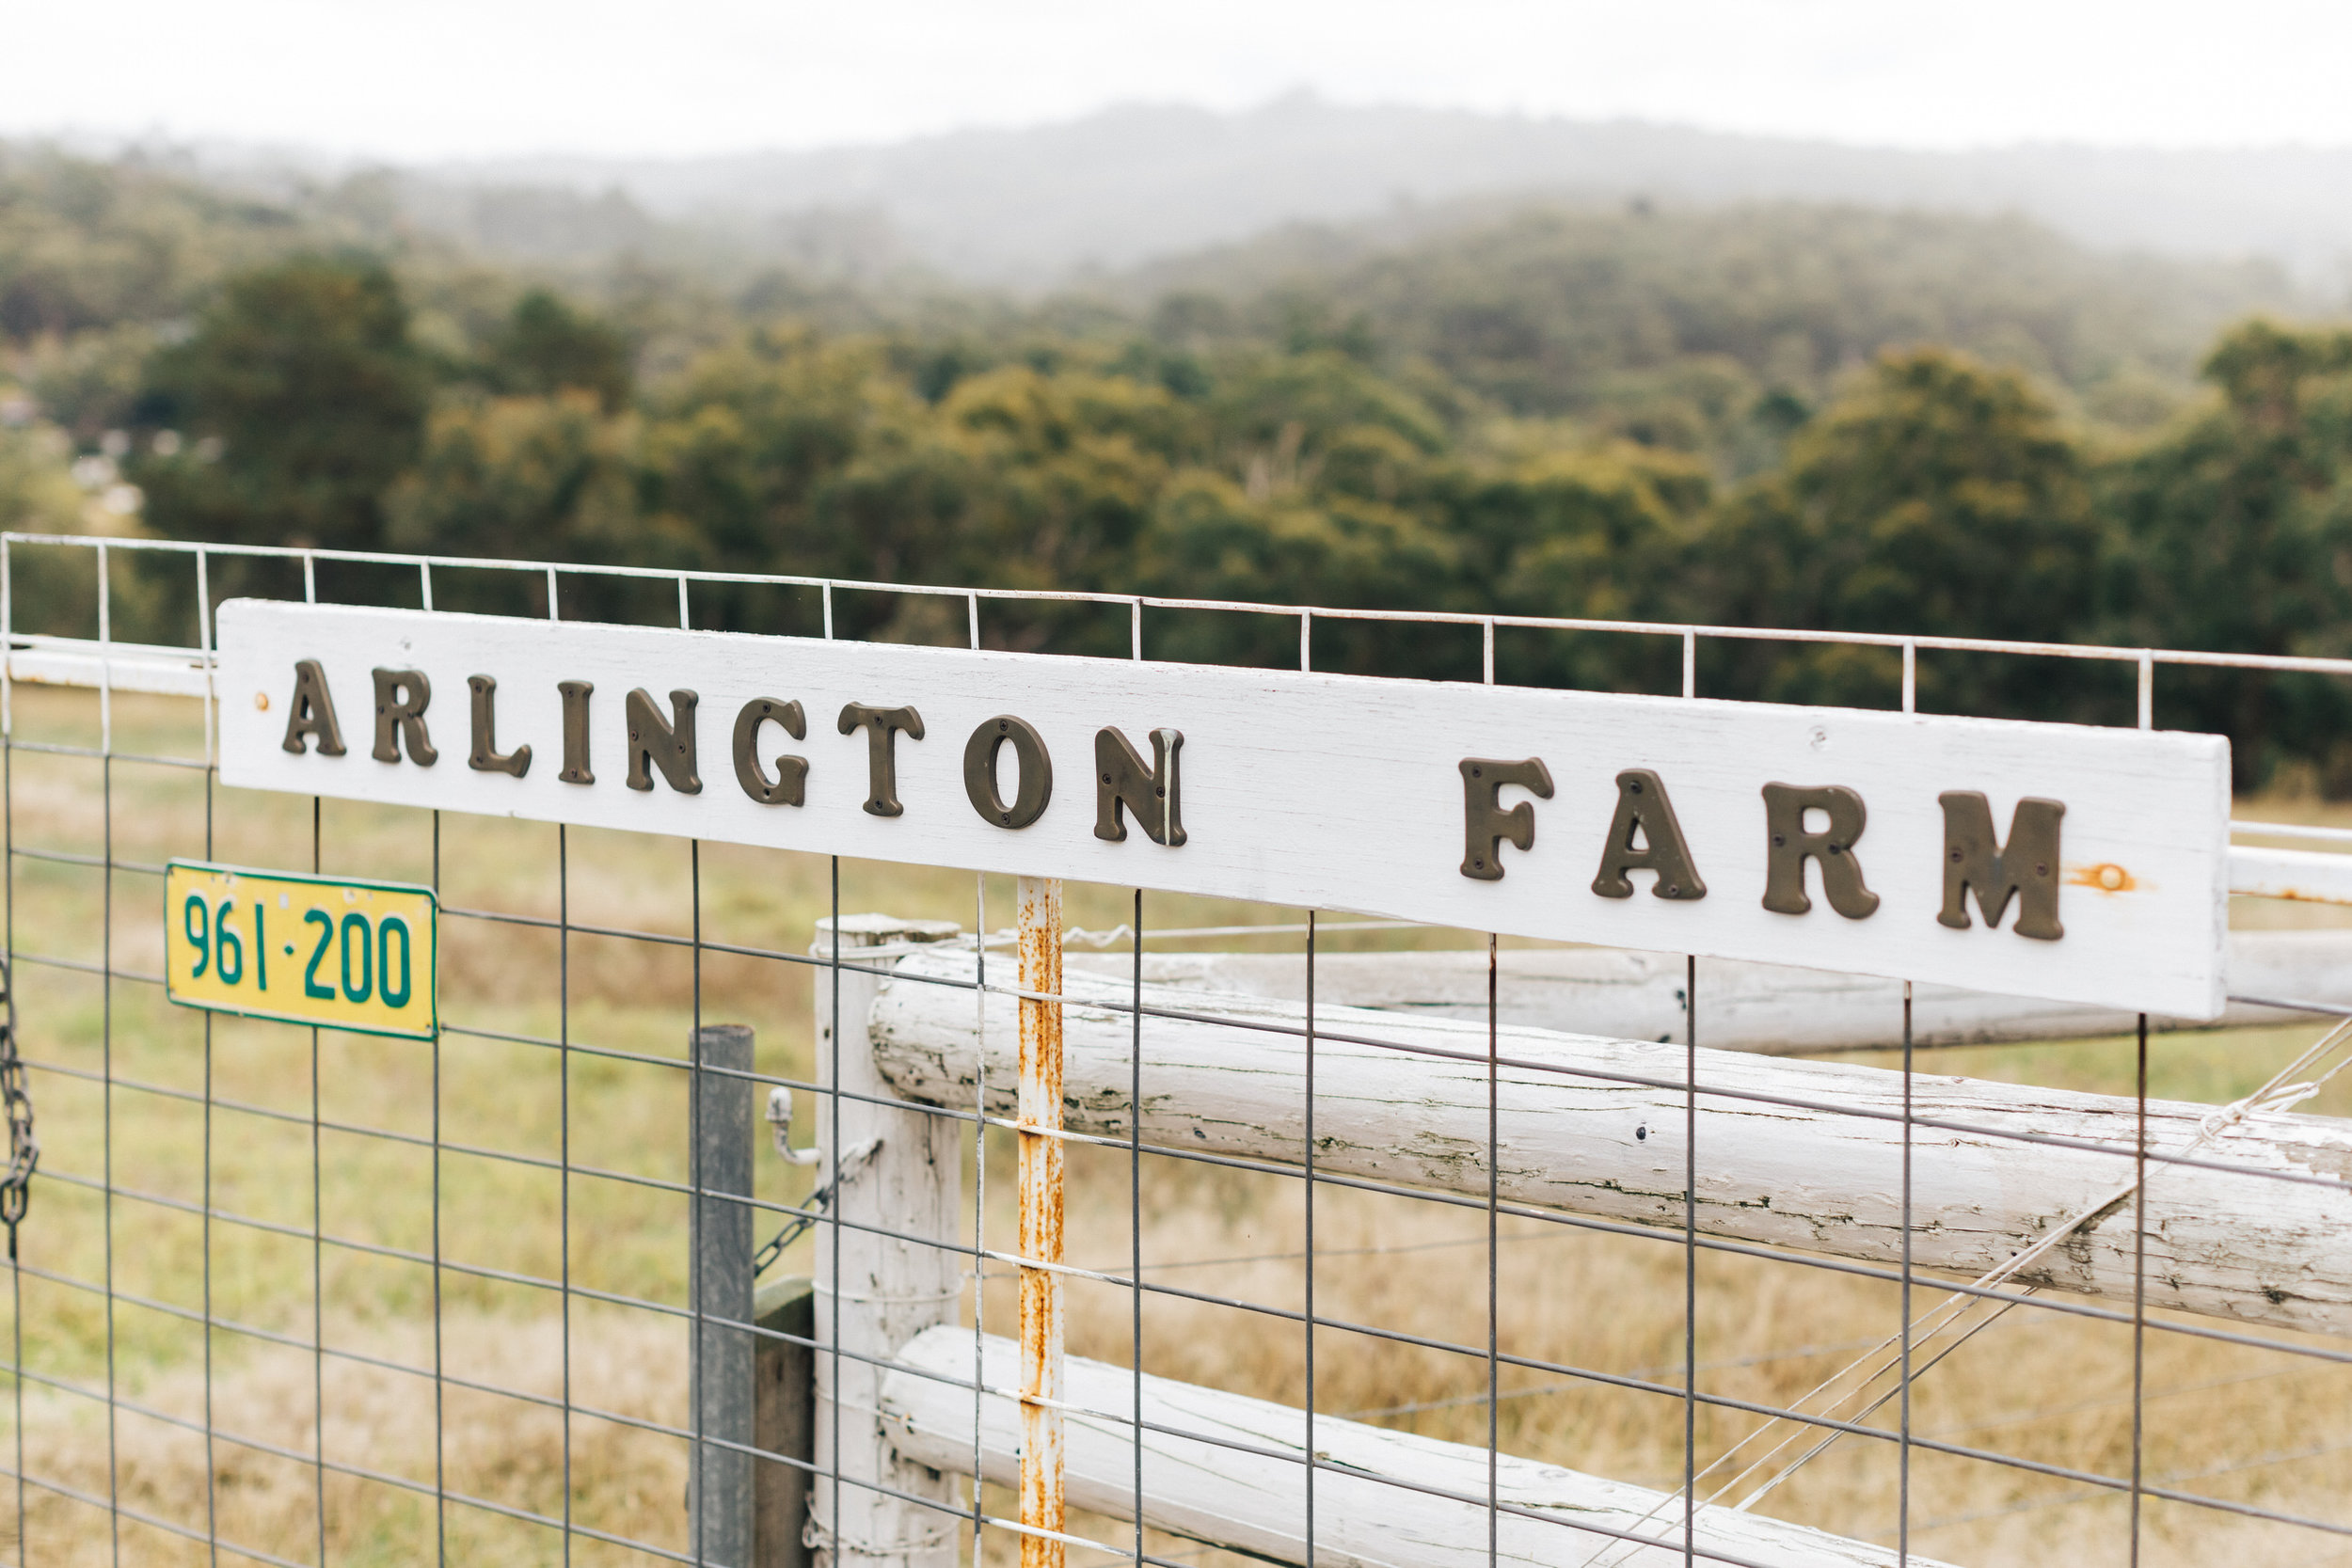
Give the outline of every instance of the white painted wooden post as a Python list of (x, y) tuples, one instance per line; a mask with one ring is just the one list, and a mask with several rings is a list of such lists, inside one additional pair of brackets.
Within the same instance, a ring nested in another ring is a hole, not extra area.
[[(838, 1009), (842, 1037), (835, 1052), (834, 974), (821, 969), (815, 974), (816, 1080), (844, 1092), (818, 1106), (820, 1183), (834, 1181), (837, 1165), (849, 1170), (829, 1212), (848, 1224), (818, 1228), (816, 1250), (816, 1478), (808, 1539), (819, 1564), (849, 1568), (954, 1568), (958, 1554), (959, 1485), (955, 1478), (898, 1458), (877, 1414), (880, 1367), (861, 1357), (891, 1357), (927, 1328), (956, 1322), (963, 1272), (961, 1255), (946, 1248), (961, 1241), (960, 1122), (889, 1103), (895, 1094), (875, 1069), (866, 1024), (882, 977), (865, 971), (895, 968), (895, 957), (866, 958), (873, 949), (947, 940), (961, 931), (955, 924), (867, 914), (842, 917)], [(833, 922), (821, 921), (812, 953), (827, 959), (833, 955)]]

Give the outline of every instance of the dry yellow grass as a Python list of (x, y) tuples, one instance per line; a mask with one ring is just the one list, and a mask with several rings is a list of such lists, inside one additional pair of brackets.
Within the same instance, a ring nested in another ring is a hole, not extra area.
[[(143, 1407), (202, 1422), (205, 1340), (183, 1315), (205, 1307), (204, 1198), (276, 1226), (211, 1226), (211, 1309), (258, 1333), (215, 1333), (211, 1403), (217, 1427), (299, 1457), (319, 1444), (312, 1357), (265, 1334), (421, 1368), (433, 1362), (433, 1271), (416, 1262), (312, 1242), (312, 1040), (306, 1031), (222, 1020), (211, 1030), (146, 986), (25, 962), (16, 976), (47, 1170), (24, 1238), (24, 1387), (21, 1435), (29, 1470), (94, 1497), (108, 1493), (106, 1382)], [(508, 1033), (678, 1060), (697, 991), (691, 958), (679, 949), (576, 936), (565, 1019), (549, 933), (453, 918), (445, 923), (444, 1013), (459, 1028), (433, 1046), (324, 1036), (316, 1048), (318, 1109), (327, 1122), (429, 1140), (439, 1078), (440, 1245), (449, 1259), (669, 1304), (684, 1299), (684, 1206), (669, 1193), (490, 1158), (477, 1149), (675, 1180), (684, 1176), (683, 1095), (675, 1068), (586, 1053), (485, 1037)], [(2352, 1486), (2352, 1370), (2157, 1333), (2149, 1340), (2148, 1470), (2186, 1489), (2287, 1512), (2334, 1517)], [(1914, 1420), (1920, 1433), (2044, 1463), (2117, 1473), (2129, 1463), (2130, 1336), (2122, 1327), (2021, 1308), (1922, 1379)], [(1503, 1351), (1671, 1385), (1681, 1375), (1682, 1247), (1515, 1220), (1502, 1227), (1498, 1333)], [(1317, 1196), (1318, 1308), (1325, 1315), (1483, 1348), (1487, 1325), (1486, 1218), (1474, 1211), (1332, 1189)], [(1702, 1253), (1698, 1346), (1707, 1391), (1784, 1403), (1897, 1324), (1894, 1288), (1843, 1274)], [(1297, 1182), (1152, 1158), (1144, 1174), (1143, 1247), (1152, 1280), (1281, 1308), (1299, 1305), (1304, 1210)], [(113, 1482), (127, 1508), (225, 1537), (301, 1562), (320, 1550), (319, 1486), (298, 1459), (199, 1435), (129, 1412), (115, 1420)], [(2122, 1563), (2125, 1509), (2059, 1480), (1920, 1452), (1912, 1468), (1913, 1546), (1959, 1563)], [(1506, 1449), (1664, 1489), (1681, 1475), (1681, 1402), (1673, 1397), (1506, 1369), (1499, 1426)], [(1316, 1340), (1316, 1405), (1470, 1443), (1486, 1436), (1484, 1355), (1433, 1353), (1328, 1328)], [(162, 960), (156, 879), (119, 873), (109, 915), (97, 871), (61, 861), (19, 860), (11, 907), (18, 950), (151, 974)], [(1295, 1403), (1305, 1397), (1305, 1339), (1295, 1324), (1245, 1308), (1151, 1296), (1141, 1354), (1148, 1370)], [(441, 1459), (453, 1490), (554, 1517), (565, 1505), (564, 1425), (545, 1405), (446, 1388)], [(563, 1324), (548, 1291), (444, 1270), (442, 1354), (451, 1375), (555, 1398), (563, 1389)], [(318, 1138), (318, 1214), (330, 1235), (414, 1254), (434, 1246), (433, 1158), (424, 1145), (329, 1130)], [(571, 1512), (581, 1525), (673, 1549), (685, 1544), (680, 1443), (580, 1415), (569, 1440)], [(575, 1402), (673, 1425), (684, 1418), (685, 1334), (667, 1314), (579, 1302), (570, 1315)], [(326, 1452), (340, 1464), (429, 1482), (435, 1457), (432, 1381), (333, 1355), (323, 1363)], [(578, 831), (565, 840), (574, 921), (685, 934), (693, 917), (686, 844)], [(826, 862), (731, 848), (703, 857), (701, 911), (707, 938), (798, 951), (831, 901)], [(556, 912), (556, 831), (450, 817), (440, 825), (439, 873), (451, 907)], [(806, 1075), (812, 973), (769, 960), (711, 957), (700, 975), (703, 1016), (756, 1025), (763, 1071)], [(1893, 1446), (1847, 1438), (1769, 1497), (1766, 1513), (1891, 1542), (1898, 1504)], [(96, 762), (16, 752), (11, 784), (15, 845), (87, 855), (106, 847), (105, 778)], [(381, 1481), (330, 1474), (324, 1490), (326, 1559), (339, 1564), (430, 1560), (437, 1522), (430, 1499)], [(2145, 1561), (2287, 1564), (2335, 1560), (2351, 1542), (2180, 1505), (2151, 1504)], [(113, 854), (142, 864), (206, 851), (203, 775), (124, 762), (112, 768)], [(2249, 1090), (2312, 1031), (2159, 1038), (2156, 1092), (2217, 1101)], [(424, 879), (435, 869), (429, 817), (326, 803), (320, 827), (327, 869)], [(212, 803), (214, 858), (280, 868), (311, 863), (309, 803), (221, 792)], [(1939, 1059), (1939, 1069), (2116, 1091), (2130, 1084), (2128, 1041), (1978, 1051)], [(1072, 1259), (1123, 1271), (1129, 1252), (1126, 1157), (1079, 1149), (1072, 1160)], [(842, 907), (973, 921), (969, 876), (845, 864)], [(33, 1562), (112, 1561), (104, 1511), (34, 1488), (24, 1528)], [(442, 1521), (453, 1561), (561, 1561), (556, 1532), (455, 1504)], [(1071, 1292), (1072, 1352), (1122, 1364), (1132, 1352), (1126, 1292), (1081, 1283)], [(184, 756), (201, 747), (187, 705), (119, 700), (117, 749)], [(18, 738), (95, 739), (89, 694), (19, 691)], [(1288, 918), (1252, 907), (1153, 897), (1159, 925)], [(126, 1522), (122, 1561), (198, 1561), (203, 1549)], [(1072, 888), (1072, 919), (1100, 928), (1127, 916), (1123, 892)], [(991, 1240), (1011, 1235), (1009, 1151), (991, 1146)], [(1750, 1418), (1708, 1410), (1698, 1424), (1702, 1464), (1751, 1431)], [(806, 1176), (763, 1159), (760, 1196), (797, 1201)], [(35, 1273), (103, 1283), (111, 1259), (118, 1305)], [(1011, 1322), (1010, 1282), (988, 1282), (991, 1326)], [(582, 1540), (573, 1561), (653, 1560)], [(1123, 1545), (1126, 1526), (1082, 1519), (1079, 1528)], [(112, 1232), (96, 1181), (112, 1169)], [(1154, 1551), (1217, 1558), (1155, 1538)]]
[[(139, 1522), (138, 1515), (203, 1528), (209, 1511), (223, 1539), (311, 1560), (319, 1544), (319, 1471), (300, 1461), (320, 1444), (312, 1360), (303, 1353), (230, 1354), (211, 1390), (215, 1430), (253, 1441), (215, 1441), (207, 1496), (207, 1456), (201, 1432), (137, 1413), (119, 1414), (114, 1436), (122, 1561), (176, 1565), (208, 1560), (206, 1544)], [(430, 1495), (436, 1460), (434, 1386), (428, 1379), (332, 1358), (324, 1363), (325, 1448), (335, 1463), (409, 1483), (325, 1474), (326, 1552), (334, 1563), (390, 1565), (430, 1560), (437, 1530), (444, 1529), (452, 1561), (514, 1562), (548, 1558), (547, 1531), (476, 1507), (452, 1506), (439, 1520)], [(607, 1420), (575, 1419), (570, 1460), (574, 1517), (581, 1527), (686, 1550), (682, 1498), (687, 1471), (682, 1443)], [(566, 1455), (553, 1414), (449, 1388), (439, 1456), (450, 1489), (504, 1506), (562, 1516)], [(585, 1405), (676, 1424), (687, 1364), (684, 1334), (644, 1321), (576, 1324), (571, 1366), (575, 1397)], [(107, 1496), (109, 1438), (103, 1406), (44, 1391), (26, 1400), (27, 1468), (93, 1498)], [(495, 1366), (500, 1383), (537, 1390), (562, 1388), (562, 1338), (553, 1324), (468, 1314), (444, 1321), (444, 1350), (453, 1365)], [(111, 1562), (116, 1544), (101, 1510), (36, 1490), (29, 1498), (27, 1560), (78, 1565)], [(200, 1426), (206, 1392), (200, 1364), (155, 1370), (139, 1380), (135, 1403)], [(429, 1368), (434, 1351), (429, 1324), (365, 1334), (376, 1352)], [(582, 1542), (574, 1560), (614, 1560), (612, 1549)], [(340, 1342), (362, 1331), (341, 1324)]]

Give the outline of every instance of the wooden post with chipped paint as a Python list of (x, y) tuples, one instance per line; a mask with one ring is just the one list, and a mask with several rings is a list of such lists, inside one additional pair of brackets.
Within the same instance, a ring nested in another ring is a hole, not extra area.
[[(839, 925), (844, 968), (839, 972), (838, 1013), (843, 1037), (834, 1050), (833, 975), (818, 972), (815, 997), (818, 1082), (832, 1094), (819, 1110), (820, 1185), (846, 1169), (830, 1210), (838, 1226), (822, 1226), (816, 1236), (816, 1473), (808, 1536), (822, 1568), (956, 1568), (961, 1511), (958, 1480), (899, 1454), (878, 1410), (882, 1364), (928, 1329), (956, 1322), (961, 1285), (961, 1125), (918, 1106), (898, 1107), (875, 1066), (866, 1023), (884, 971), (911, 945), (943, 941), (960, 933), (952, 923), (851, 914)], [(812, 954), (833, 957), (832, 925), (821, 922)]]

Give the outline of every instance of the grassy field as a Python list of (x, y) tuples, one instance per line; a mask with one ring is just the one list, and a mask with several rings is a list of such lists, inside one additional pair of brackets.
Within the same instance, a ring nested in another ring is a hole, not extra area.
[[(446, 1510), (387, 1480), (330, 1474), (321, 1494), (307, 1455), (429, 1485), (439, 1472), (455, 1492), (682, 1550), (683, 1445), (583, 1414), (516, 1398), (440, 1386), (397, 1366), (562, 1399), (590, 1407), (675, 1425), (687, 1421), (685, 1329), (668, 1314), (578, 1299), (566, 1322), (546, 1290), (444, 1269), (416, 1260), (311, 1240), (329, 1236), (659, 1302), (685, 1299), (684, 1202), (617, 1177), (685, 1178), (683, 1058), (693, 1016), (755, 1026), (761, 1071), (808, 1078), (813, 974), (785, 961), (709, 955), (666, 946), (575, 934), (564, 988), (552, 932), (453, 916), (444, 921), (444, 1037), (437, 1046), (201, 1017), (162, 1001), (159, 863), (172, 854), (307, 870), (315, 846), (310, 802), (208, 790), (202, 771), (121, 759), (202, 754), (194, 705), (118, 698), (113, 762), (15, 750), (9, 827), (19, 851), (117, 860), (119, 870), (19, 854), (8, 915), (18, 961), (19, 1013), (45, 1155), (10, 1323), (31, 1375), (0, 1450), (63, 1486), (166, 1520), (294, 1560), (385, 1565), (426, 1560), (437, 1527), (457, 1562), (566, 1561), (557, 1532), (471, 1506)], [(695, 866), (684, 842), (471, 819), (350, 806), (326, 801), (315, 821), (318, 863), (333, 872), (439, 880), (448, 907), (553, 916), (564, 895), (574, 922), (687, 935), (695, 923)], [(2267, 1508), (2330, 1517), (2352, 1489), (2352, 1376), (2331, 1365), (2159, 1334), (2149, 1344), (2148, 1473), (2176, 1486)], [(2125, 1329), (2025, 1309), (2012, 1313), (1918, 1385), (1917, 1431), (2042, 1462), (2118, 1473), (2129, 1465), (2131, 1345)], [(1670, 1384), (1681, 1376), (1681, 1244), (1511, 1221), (1496, 1256), (1504, 1349)], [(1439, 1205), (1333, 1190), (1317, 1196), (1318, 1308), (1327, 1315), (1481, 1346), (1486, 1334), (1485, 1218)], [(1893, 1287), (1807, 1268), (1703, 1254), (1698, 1292), (1702, 1386), (1744, 1400), (1787, 1402), (1898, 1323)], [(1152, 1279), (1284, 1309), (1299, 1303), (1304, 1217), (1297, 1183), (1157, 1159), (1146, 1163), (1142, 1243)], [(1913, 1549), (1961, 1563), (2122, 1563), (2125, 1508), (2058, 1479), (1918, 1453), (1912, 1475)], [(1506, 1449), (1663, 1489), (1682, 1471), (1681, 1402), (1602, 1385), (1506, 1373), (1500, 1431)], [(1326, 1329), (1316, 1343), (1317, 1406), (1464, 1442), (1485, 1439), (1485, 1362)], [(1148, 1370), (1298, 1403), (1306, 1349), (1296, 1326), (1241, 1308), (1151, 1297), (1141, 1354)], [(801, 952), (834, 899), (825, 860), (715, 847), (700, 857), (699, 914), (708, 940)], [(1891, 1543), (1898, 1485), (1892, 1445), (1847, 1439), (1771, 1496), (1764, 1512)], [(2146, 1561), (2284, 1564), (2352, 1559), (2352, 1542), (2180, 1505), (2150, 1504)], [(103, 1508), (36, 1487), (24, 1493), (24, 1561), (197, 1563), (205, 1547), (132, 1521), (113, 1539)], [(2153, 1053), (2156, 1094), (2219, 1102), (2249, 1091), (2316, 1033), (2303, 1028), (2160, 1037)], [(1946, 1053), (1938, 1071), (2127, 1093), (2130, 1042), (2100, 1040)], [(1071, 1259), (1123, 1270), (1129, 1252), (1126, 1157), (1081, 1148), (1071, 1160)], [(839, 907), (975, 922), (972, 876), (845, 862)], [(1082, 1283), (1071, 1294), (1071, 1350), (1120, 1363), (1132, 1353), (1126, 1293)], [(96, 745), (93, 694), (18, 690), (18, 741)], [(1281, 922), (1293, 911), (1154, 895), (1157, 926)], [(1097, 929), (1127, 918), (1124, 890), (1070, 888), (1070, 919)], [(1697, 1429), (1702, 1464), (1755, 1424), (1709, 1411)], [(762, 1156), (759, 1196), (798, 1201), (806, 1174)], [(567, 1560), (647, 1562), (647, 1556), (580, 1539)], [(1449, 945), (1461, 936), (1412, 931), (1331, 940)], [(991, 1199), (1010, 1197), (1009, 1150), (991, 1145)], [(989, 1279), (991, 1325), (1010, 1323), (1011, 1282)], [(249, 1443), (203, 1443), (206, 1413)], [(2343, 1084), (2307, 1109), (2352, 1115)], [(1011, 910), (1009, 885), (990, 883), (992, 925)], [(992, 1203), (992, 1240), (1012, 1235), (1010, 1209)], [(205, 1305), (246, 1333), (197, 1327)], [(2333, 911), (2259, 911), (2260, 919), (2333, 919)], [(1101, 1540), (1124, 1542), (1125, 1526), (1082, 1521)], [(776, 1272), (807, 1272), (807, 1241)], [(312, 1336), (338, 1352), (314, 1369)]]

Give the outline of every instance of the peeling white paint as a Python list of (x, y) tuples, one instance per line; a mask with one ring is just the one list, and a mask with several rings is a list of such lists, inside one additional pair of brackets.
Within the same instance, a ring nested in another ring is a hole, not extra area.
[[(1318, 1416), (1314, 1560), (1319, 1568), (1483, 1568), (1486, 1564), (1672, 1568), (1682, 1563), (1682, 1504), (1673, 1496), (1518, 1457), (1500, 1456), (1493, 1479), (1499, 1502), (1545, 1515), (1498, 1514), (1494, 1558), (1487, 1546), (1488, 1455), (1485, 1449)], [(1168, 1429), (1144, 1434), (1142, 1497), (1148, 1525), (1280, 1562), (1306, 1561), (1304, 1428), (1301, 1411), (1241, 1395), (1145, 1376), (1141, 1401), (1145, 1420)], [(913, 1341), (881, 1383), (881, 1404), (900, 1457), (940, 1470), (1010, 1485), (1018, 1474), (1016, 1402), (1007, 1392), (1019, 1373), (1018, 1347), (995, 1336), (983, 1340), (978, 1433), (975, 1433), (973, 1338), (968, 1329), (933, 1328)], [(1067, 1415), (1067, 1479), (1072, 1508), (1131, 1520), (1136, 1494), (1135, 1376), (1128, 1368), (1071, 1357), (1065, 1399), (1083, 1414)], [(1897, 1551), (1726, 1507), (1701, 1506), (1692, 1541), (1699, 1551), (1772, 1568), (1896, 1564)], [(1913, 1553), (1915, 1568), (1940, 1566)]]
[[(2275, 1097), (2219, 1133), (2196, 1157), (2242, 1168), (2229, 1172), (2152, 1163), (2147, 1271), (2148, 1303), (2272, 1328), (2352, 1334), (2352, 1123), (2283, 1112)], [(1697, 1149), (1699, 1227), (1712, 1235), (1895, 1266), (1901, 1257), (1900, 1146), (1901, 1075), (1855, 1065), (1701, 1050)], [(1974, 1277), (2000, 1264), (2070, 1217), (2108, 1200), (2131, 1177), (2135, 1106), (2126, 1099), (1919, 1073), (1915, 1080), (1915, 1114), (1979, 1130), (1915, 1129), (1913, 1243), (1917, 1267)], [(1673, 1229), (1683, 1225), (1683, 1047), (1504, 1027), (1500, 1054), (1539, 1064), (1500, 1072), (1500, 1192), (1504, 1200)], [(1481, 1058), (1467, 1062), (1321, 1038), (1317, 1044), (1317, 1166), (1333, 1174), (1486, 1196), (1486, 1031), (1474, 1022), (1319, 1006), (1318, 1029)], [(1144, 1020), (1144, 1142), (1284, 1163), (1302, 1157), (1304, 1052), (1299, 1037), (1248, 1027), (1252, 1022), (1295, 1028), (1300, 1009), (1265, 1000), (1147, 986), (1144, 1003), (1211, 1020)], [(920, 983), (918, 976), (972, 980), (969, 952), (915, 955), (881, 991), (870, 1019), (876, 1067), (899, 1095), (964, 1107), (973, 1103), (975, 1003), (969, 989)], [(1065, 1021), (1067, 1126), (1075, 1131), (1126, 1137), (1131, 1018), (1098, 1005), (1127, 998), (1125, 984), (1071, 973)], [(2124, 1203), (2021, 1275), (2020, 1282), (2127, 1301), (2134, 1278), (2132, 1209)], [(1011, 1114), (1013, 1002), (987, 1000), (992, 1110)], [(2186, 1149), (2217, 1107), (2152, 1101), (2149, 1134), (2156, 1151)], [(2086, 1142), (2089, 1149), (2020, 1142), (2009, 1133)], [(2327, 1178), (2325, 1184), (2265, 1180), (2265, 1170)]]

